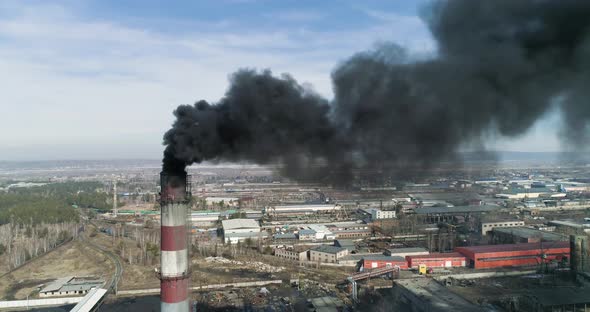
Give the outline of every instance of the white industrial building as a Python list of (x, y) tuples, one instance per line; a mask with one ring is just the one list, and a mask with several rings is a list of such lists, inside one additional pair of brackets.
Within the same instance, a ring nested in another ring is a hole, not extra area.
[(396, 218), (396, 211), (392, 210), (382, 210), (374, 208), (370, 209), (369, 209), (371, 216), (371, 220), (373, 221), (383, 219), (391, 219)]
[(481, 231), (482, 235), (486, 235), (487, 233), (491, 231), (495, 228), (510, 227), (518, 227), (525, 226), (525, 225), (524, 221), (512, 220), (506, 220), (504, 221), (482, 222), (481, 227)]
[(205, 200), (207, 205), (218, 205), (222, 204), (226, 206), (237, 207), (239, 206), (239, 198), (235, 197), (206, 197)]
[(247, 238), (254, 239), (263, 238), (267, 236), (266, 232), (260, 232), (260, 226), (257, 221), (250, 219), (230, 219), (228, 220), (222, 220), (222, 225), (224, 236), (224, 241), (227, 243), (235, 243), (246, 240)]
[(507, 190), (509, 191), (496, 194), (495, 197), (505, 199), (514, 199), (537, 198), (561, 198), (566, 197), (566, 193), (560, 192), (555, 191), (547, 188), (515, 188), (517, 189)]
[(328, 227), (322, 224), (310, 224), (309, 223), (308, 228), (314, 231), (315, 231), (315, 239), (318, 240), (332, 240), (336, 239), (336, 235), (329, 230)]
[(76, 296), (83, 295), (87, 294), (90, 290), (96, 288), (100, 288), (104, 283), (104, 281), (100, 279), (90, 278), (80, 278), (72, 276), (61, 278), (56, 280), (45, 287), (39, 292), (39, 297), (44, 298), (44, 297), (67, 296)]

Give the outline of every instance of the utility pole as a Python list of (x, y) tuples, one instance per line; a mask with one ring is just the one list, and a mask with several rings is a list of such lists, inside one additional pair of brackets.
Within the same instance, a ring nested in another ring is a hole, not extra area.
[(116, 178), (113, 182), (113, 213), (114, 217), (117, 217), (117, 182)]

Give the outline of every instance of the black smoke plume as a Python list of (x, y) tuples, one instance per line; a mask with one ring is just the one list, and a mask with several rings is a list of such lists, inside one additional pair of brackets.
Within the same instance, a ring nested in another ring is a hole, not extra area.
[(358, 169), (404, 175), (414, 168), (430, 168), (443, 159), (452, 159), (464, 142), (480, 142), (492, 131), (504, 136), (516, 136), (522, 134), (547, 112), (557, 106), (563, 111), (565, 128), (562, 133), (571, 146), (587, 142), (590, 92), (590, 0), (495, 0), (491, 1), (451, 0), (433, 2), (424, 12), (424, 19), (437, 43), (437, 56), (426, 60), (415, 61), (401, 48), (393, 44), (384, 44), (371, 51), (357, 54), (339, 65), (332, 73), (335, 98), (330, 102), (309, 90), (287, 75), (275, 77), (269, 71), (241, 70), (232, 75), (227, 93), (219, 102), (212, 104), (202, 101), (193, 105), (180, 105), (174, 113), (177, 119), (164, 138), (165, 149), (164, 170), (183, 170), (186, 165), (205, 160), (247, 161), (263, 164), (281, 164), (284, 175), (303, 181), (325, 181), (347, 183)]

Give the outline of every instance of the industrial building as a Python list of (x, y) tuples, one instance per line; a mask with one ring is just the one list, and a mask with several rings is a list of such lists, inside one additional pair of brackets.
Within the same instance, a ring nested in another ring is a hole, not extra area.
[(290, 260), (302, 262), (300, 261), (307, 261), (308, 259), (308, 249), (306, 248), (275, 248), (274, 251), (274, 255), (277, 257)]
[(308, 241), (315, 240), (316, 238), (316, 233), (314, 230), (310, 229), (303, 229), (298, 232), (298, 236), (299, 240)]
[(345, 248), (333, 246), (323, 245), (315, 247), (310, 250), (310, 259), (312, 262), (335, 263), (342, 257), (349, 254), (348, 250)]
[(231, 219), (227, 220), (222, 220), (222, 225), (224, 236), (224, 241), (227, 243), (236, 243), (248, 239), (257, 239), (263, 237), (267, 237), (267, 232), (260, 232), (260, 226), (257, 221), (250, 219)]
[(305, 204), (303, 205), (278, 205), (272, 206), (265, 208), (264, 212), (269, 215), (279, 215), (290, 216), (305, 215), (323, 213), (333, 213), (337, 212), (343, 208), (339, 205), (331, 204)]
[(563, 233), (572, 234), (580, 232), (590, 233), (590, 222), (583, 220), (552, 220), (548, 224), (556, 227), (556, 231), (562, 232)]
[(389, 249), (385, 250), (383, 254), (387, 256), (396, 256), (405, 258), (408, 256), (413, 256), (428, 255), (430, 254), (428, 250), (424, 248), (418, 247), (408, 247), (406, 248), (399, 248)]
[(414, 208), (413, 210), (415, 214), (424, 218), (428, 222), (436, 223), (440, 222), (453, 221), (457, 216), (463, 217), (467, 217), (484, 213), (494, 212), (503, 209), (503, 206), (493, 205), (474, 205), (470, 206), (464, 206), (442, 207), (426, 207)]
[(366, 269), (372, 269), (389, 267), (393, 267), (397, 266), (401, 269), (408, 269), (408, 263), (405, 258), (397, 256), (373, 255), (369, 255), (363, 257), (361, 261), (361, 270)]
[(486, 235), (495, 228), (506, 227), (521, 227), (525, 225), (524, 221), (514, 220), (504, 220), (502, 221), (498, 221), (482, 222), (481, 225), (481, 231), (482, 235)]
[(367, 208), (369, 209), (364, 209), (362, 210), (371, 216), (371, 221), (379, 220), (384, 219), (391, 219), (396, 218), (396, 211), (394, 210), (384, 210), (376, 208)]
[(78, 296), (83, 294), (87, 294), (90, 290), (96, 288), (100, 288), (104, 283), (104, 281), (100, 279), (90, 278), (83, 278), (71, 276), (66, 277), (62, 278), (56, 280), (45, 287), (39, 292), (39, 297), (44, 298), (44, 297), (67, 296)]
[(544, 188), (514, 188), (505, 192), (494, 195), (498, 198), (507, 199), (515, 199), (538, 198), (562, 198), (566, 196), (566, 193), (562, 192), (558, 192), (554, 190), (548, 188)]
[(495, 228), (492, 232), (492, 241), (496, 244), (528, 243), (550, 242), (555, 241), (568, 241), (568, 237), (562, 234), (543, 231), (532, 228), (524, 227), (512, 227), (508, 228)]
[(423, 264), (430, 268), (441, 267), (465, 267), (467, 259), (463, 254), (456, 252), (451, 253), (434, 253), (427, 255), (423, 255), (407, 256), (406, 259), (408, 263), (408, 268), (418, 268), (422, 264)]
[(458, 247), (454, 249), (468, 258), (468, 266), (475, 269), (486, 268), (492, 268), (512, 266), (528, 266), (537, 265), (551, 261), (565, 261), (569, 260), (570, 248), (569, 242), (550, 242), (546, 243), (534, 243), (514, 244)]

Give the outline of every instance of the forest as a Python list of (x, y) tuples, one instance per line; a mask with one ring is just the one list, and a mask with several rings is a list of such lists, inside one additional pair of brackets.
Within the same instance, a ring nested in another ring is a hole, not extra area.
[(18, 224), (27, 224), (73, 222), (78, 221), (78, 213), (75, 208), (94, 208), (100, 210), (110, 210), (112, 204), (112, 200), (109, 194), (104, 191), (104, 185), (97, 182), (65, 182), (61, 183), (53, 183), (40, 186), (21, 188), (11, 188), (4, 192), (0, 192), (0, 224), (5, 224), (11, 222), (11, 219)]

